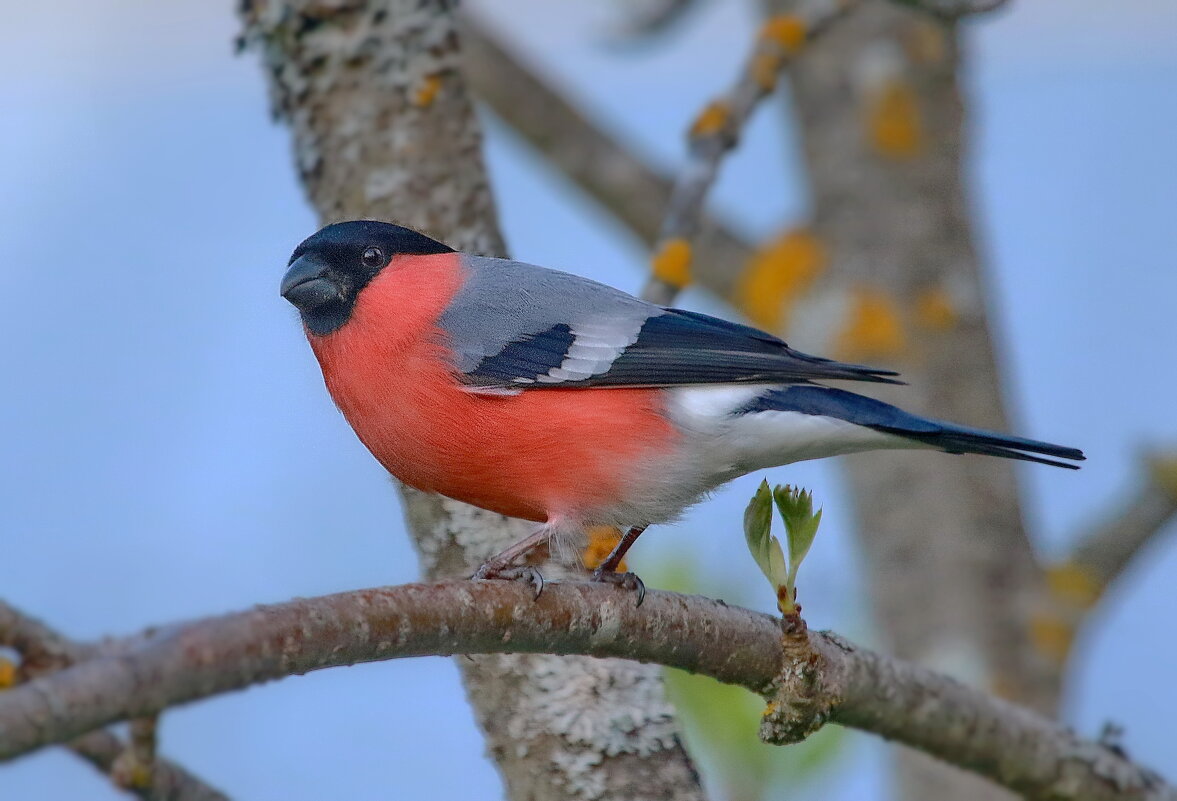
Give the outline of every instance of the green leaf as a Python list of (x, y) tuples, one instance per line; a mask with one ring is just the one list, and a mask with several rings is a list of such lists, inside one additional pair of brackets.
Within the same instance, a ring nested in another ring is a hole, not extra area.
[(762, 480), (761, 484), (747, 505), (744, 515), (744, 532), (750, 553), (764, 574), (769, 577), (768, 543), (770, 538), (771, 518), (772, 514), (771, 503), (771, 491), (766, 481)]
[(821, 522), (822, 511), (813, 514), (812, 493), (799, 488), (794, 488), (787, 485), (776, 487), (773, 493), (774, 500), (785, 523), (789, 557), (789, 586), (795, 578), (798, 568), (809, 552)]
[[(849, 741), (844, 728), (826, 726), (804, 742), (784, 748), (762, 743), (756, 735), (765, 704), (758, 696), (738, 686), (722, 684), (710, 678), (669, 668), (665, 670), (667, 693), (680, 714), (689, 750), (710, 784), (717, 786), (716, 795), (735, 801), (766, 801), (780, 797), (785, 787), (790, 795), (798, 795), (805, 783), (819, 780), (837, 767)], [(729, 600), (750, 597), (756, 585), (724, 583), (722, 578), (686, 552), (677, 551), (665, 555), (642, 573), (649, 584), (685, 592), (700, 592)], [(769, 519), (774, 512), (772, 501), (768, 501)], [(771, 520), (753, 528), (764, 529), (771, 525)]]
[(772, 509), (772, 493), (766, 481), (762, 482), (746, 508), (744, 516), (744, 525), (745, 535), (749, 550), (757, 564), (776, 591), (784, 584), (788, 573), (780, 543), (776, 537), (771, 535)]
[[(765, 705), (758, 696), (738, 686), (722, 684), (710, 678), (669, 668), (665, 669), (667, 693), (677, 709), (683, 724), (688, 748), (709, 784), (717, 787), (716, 794), (733, 801), (766, 801), (781, 797), (786, 788), (789, 795), (804, 795), (805, 784), (820, 779), (841, 766), (839, 762), (846, 753), (849, 739), (845, 729), (828, 725), (805, 741), (785, 748), (762, 743), (756, 734)], [(655, 565), (645, 569), (642, 574), (649, 584), (685, 592), (702, 593), (732, 601), (742, 597), (751, 601), (756, 585), (745, 583), (729, 584), (687, 552), (674, 550), (660, 556)], [(773, 503), (767, 503), (771, 517)], [(768, 520), (760, 529), (772, 524)]]

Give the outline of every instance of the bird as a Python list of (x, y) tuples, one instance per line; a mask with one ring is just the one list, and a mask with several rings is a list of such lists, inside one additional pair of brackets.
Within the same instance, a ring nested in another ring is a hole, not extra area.
[(770, 333), (703, 313), (656, 305), (596, 281), (542, 266), (464, 253), (411, 228), (375, 220), (351, 220), (328, 225), (301, 242), (292, 253), (279, 292), (297, 309), (329, 394), (363, 444), (387, 471), (406, 485), (537, 524), (531, 534), (483, 562), (472, 578), (522, 580), (543, 591), (543, 576), (519, 560), (543, 543), (574, 551), (594, 526), (614, 526), (625, 534), (591, 577), (645, 593), (639, 577), (617, 569), (630, 546), (649, 525), (674, 521), (688, 507), (737, 476), (795, 462), (879, 449), (924, 449), (1002, 457), (1074, 469), (1085, 456), (1080, 449), (988, 431), (908, 413), (895, 406), (824, 383), (830, 381), (898, 384), (898, 373), (804, 354)]

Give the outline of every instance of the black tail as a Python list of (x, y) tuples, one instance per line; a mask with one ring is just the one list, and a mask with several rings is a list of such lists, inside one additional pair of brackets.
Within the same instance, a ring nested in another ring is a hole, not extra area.
[(962, 426), (930, 418), (919, 417), (877, 400), (838, 389), (811, 385), (769, 390), (738, 411), (742, 414), (766, 411), (790, 411), (836, 418), (879, 431), (907, 438), (952, 453), (973, 453), (1028, 461), (1071, 469), (1078, 469), (1078, 465), (1046, 458), (1038, 454), (1076, 461), (1086, 460), (1080, 449)]
[(944, 423), (928, 419), (928, 422), (936, 422), (941, 428), (941, 432), (931, 433), (896, 430), (890, 432), (932, 445), (950, 453), (973, 453), (1022, 460), (1070, 469), (1079, 469), (1079, 465), (1048, 459), (1033, 454), (1043, 454), (1082, 462), (1086, 458), (1081, 450), (1040, 441)]

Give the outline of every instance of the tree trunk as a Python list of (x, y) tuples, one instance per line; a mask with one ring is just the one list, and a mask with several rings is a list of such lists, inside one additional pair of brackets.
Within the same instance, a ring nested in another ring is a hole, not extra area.
[[(1009, 430), (987, 313), (987, 290), (973, 239), (962, 179), (964, 110), (956, 78), (960, 57), (956, 27), (888, 3), (866, 3), (798, 60), (790, 75), (812, 187), (815, 235), (827, 252), (830, 271), (793, 320), (810, 338), (795, 344), (842, 358), (899, 367), (911, 386), (878, 394), (916, 412), (1001, 431)], [(998, 459), (889, 453), (846, 459), (872, 600), (888, 648), (898, 656), (925, 664), (1049, 714), (1057, 704), (1057, 681), (1048, 659), (1033, 646), (1028, 627), (1042, 596), (1041, 578), (1023, 522), (1012, 463)], [(913, 752), (901, 755), (899, 797), (913, 801), (1006, 797), (1004, 792)]]
[[(244, 44), (261, 46), (274, 113), (292, 127), (296, 165), (305, 188), (323, 223), (371, 216), (412, 226), (467, 252), (505, 254), (481, 153), (481, 135), (460, 70), (460, 56), (451, 3), (434, 0), (243, 0)], [(673, 710), (665, 699), (659, 667), (618, 660), (507, 654), (458, 661), (471, 703), (512, 799), (702, 799), (697, 776), (680, 742)], [(479, 562), (521, 535), (527, 525), (434, 496), (403, 490), (406, 514), (426, 577), (467, 576)]]

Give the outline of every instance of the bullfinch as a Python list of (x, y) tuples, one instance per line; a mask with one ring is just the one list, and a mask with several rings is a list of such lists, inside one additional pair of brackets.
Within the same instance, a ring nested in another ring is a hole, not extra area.
[(1081, 450), (917, 416), (883, 402), (819, 383), (828, 380), (894, 383), (896, 373), (807, 355), (762, 330), (691, 311), (657, 306), (590, 279), (516, 261), (464, 254), (407, 227), (363, 219), (329, 225), (297, 245), (281, 285), (281, 295), (297, 308), (329, 393), (364, 445), (393, 476), (412, 487), (538, 524), (534, 533), (483, 563), (475, 578), (524, 578), (542, 590), (542, 579), (533, 568), (514, 564), (530, 550), (552, 539), (573, 548), (591, 526), (614, 526), (626, 533), (593, 578), (643, 591), (635, 575), (615, 572), (626, 550), (648, 525), (672, 520), (711, 490), (742, 474), (794, 462), (877, 449), (922, 449), (990, 455), (1073, 468)]

